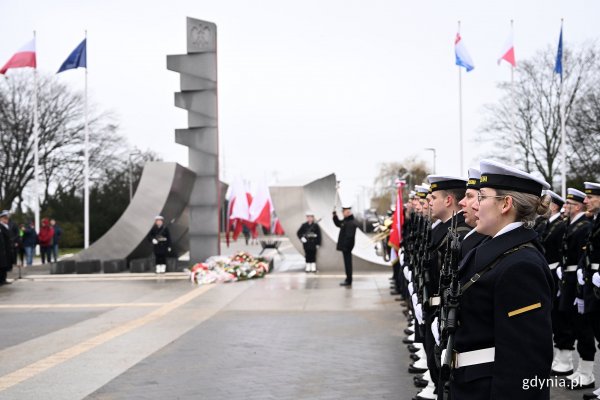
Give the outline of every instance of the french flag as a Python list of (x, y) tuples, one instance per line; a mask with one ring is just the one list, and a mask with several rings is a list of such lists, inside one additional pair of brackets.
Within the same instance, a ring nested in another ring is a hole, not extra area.
[(36, 58), (35, 43), (35, 39), (32, 39), (18, 50), (0, 70), (0, 74), (5, 74), (8, 69), (15, 68), (29, 67), (36, 68)]
[(474, 69), (474, 63), (465, 46), (461, 37), (457, 32), (455, 42), (455, 55), (456, 59), (455, 63), (459, 66), (465, 68), (467, 72), (468, 72)]

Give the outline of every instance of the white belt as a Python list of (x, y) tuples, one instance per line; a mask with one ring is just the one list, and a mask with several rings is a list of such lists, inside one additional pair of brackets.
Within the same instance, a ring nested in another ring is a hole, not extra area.
[(429, 302), (429, 306), (439, 306), (441, 301), (439, 296), (434, 296), (436, 297), (430, 297)]
[(549, 266), (550, 270), (554, 270), (558, 267), (559, 263), (560, 262), (554, 262), (556, 263), (549, 264)]
[(591, 265), (591, 269), (597, 271), (600, 269), (600, 263), (592, 263)]
[(574, 272), (576, 271), (578, 266), (576, 265), (570, 265), (563, 269), (563, 272)]
[(454, 358), (454, 367), (458, 368), (481, 364), (487, 363), (494, 362), (495, 358), (495, 347), (490, 347), (492, 348), (487, 348), (478, 350), (460, 353), (455, 353)]

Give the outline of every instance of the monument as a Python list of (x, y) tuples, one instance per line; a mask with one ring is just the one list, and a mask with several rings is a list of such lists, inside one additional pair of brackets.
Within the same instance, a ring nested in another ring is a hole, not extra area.
[(220, 254), (219, 226), (221, 195), (219, 176), (218, 132), (217, 77), (217, 29), (214, 23), (187, 17), (187, 54), (167, 56), (167, 69), (180, 73), (180, 92), (175, 93), (175, 105), (188, 111), (188, 129), (176, 129), (175, 136), (176, 142), (188, 147), (189, 167), (196, 175), (189, 201), (189, 235), (190, 262), (200, 262), (213, 255)]

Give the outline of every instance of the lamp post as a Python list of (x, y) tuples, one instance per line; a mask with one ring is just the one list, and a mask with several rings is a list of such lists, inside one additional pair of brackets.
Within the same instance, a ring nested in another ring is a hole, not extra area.
[(433, 155), (433, 169), (432, 174), (435, 174), (436, 172), (436, 149), (434, 148), (425, 148), (426, 151), (432, 151)]

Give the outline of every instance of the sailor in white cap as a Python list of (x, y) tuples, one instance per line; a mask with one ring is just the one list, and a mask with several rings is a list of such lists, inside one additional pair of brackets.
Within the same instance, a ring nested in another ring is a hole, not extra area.
[[(583, 318), (583, 327), (592, 331), (597, 341), (600, 341), (600, 274), (598, 273), (600, 262), (600, 219), (598, 216), (600, 212), (600, 184), (595, 182), (584, 182), (584, 192), (586, 196), (584, 200), (587, 215), (591, 220), (592, 227), (584, 247), (584, 251), (577, 268), (577, 275), (581, 297), (584, 303)], [(593, 392), (582, 395), (584, 399), (600, 399), (600, 389), (597, 389)], [(593, 375), (587, 379), (590, 381), (594, 379)]]
[(550, 188), (546, 182), (520, 170), (491, 160), (485, 160), (480, 163), (481, 176), (478, 202), (474, 205), (478, 219), (477, 230), (491, 238), (466, 255), (459, 266), (460, 291), (458, 319), (454, 347), (446, 351), (454, 351), (452, 378), (450, 382), (451, 399), (549, 399), (549, 387), (532, 387), (524, 391), (524, 380), (534, 377), (548, 377), (553, 354), (552, 341), (551, 312), (553, 299), (553, 279), (545, 259), (536, 241), (537, 233), (531, 229), (537, 215), (546, 214), (550, 199), (542, 196), (542, 190)]
[[(426, 327), (424, 345), (427, 357), (426, 364), (431, 377), (439, 377), (439, 360), (436, 360), (436, 340), (434, 331), (438, 328), (427, 329), (436, 325), (437, 308), (440, 304), (440, 271), (442, 262), (445, 258), (445, 242), (455, 214), (461, 240), (470, 229), (465, 223), (459, 204), (460, 200), (464, 197), (467, 180), (458, 177), (439, 175), (429, 175), (427, 179), (429, 184), (429, 207), (432, 220), (439, 220), (439, 224), (432, 226), (431, 235), (431, 242), (428, 249), (429, 257), (423, 268), (429, 274), (423, 279), (425, 283), (421, 289), (421, 297), (417, 292), (417, 298), (422, 297), (424, 302), (423, 306), (427, 311), (424, 316), (423, 320)], [(416, 395), (416, 399), (421, 400), (436, 399), (438, 391), (436, 379)], [(420, 360), (412, 364), (410, 368), (418, 367)], [(424, 290), (428, 293), (428, 299), (423, 296)]]
[(465, 196), (459, 203), (462, 208), (465, 223), (472, 228), (465, 236), (461, 244), (461, 250), (460, 257), (461, 259), (470, 251), (481, 244), (485, 240), (489, 237), (478, 232), (476, 228), (478, 219), (475, 214), (473, 206), (478, 200), (480, 179), (481, 174), (479, 170), (474, 168), (469, 168), (468, 173), (468, 180), (466, 185)]
[(343, 256), (346, 277), (345, 281), (341, 282), (339, 286), (351, 287), (352, 283), (352, 253), (355, 243), (355, 237), (357, 225), (352, 212), (351, 206), (348, 204), (342, 204), (342, 213), (344, 218), (340, 220), (335, 209), (333, 211), (333, 222), (340, 229), (336, 249), (342, 252)]
[(153, 245), (153, 250), (155, 258), (156, 270), (156, 274), (164, 274), (166, 271), (166, 258), (171, 254), (171, 238), (169, 230), (164, 224), (164, 218), (160, 215), (155, 217), (155, 222), (148, 235), (148, 239)]
[(316, 263), (317, 251), (321, 244), (321, 233), (319, 225), (315, 220), (314, 212), (310, 211), (306, 211), (305, 215), (306, 217), (306, 222), (302, 224), (297, 232), (297, 236), (300, 240), (302, 242), (305, 254), (305, 264), (306, 262), (305, 271), (307, 273), (316, 273), (317, 271)]
[[(587, 212), (593, 219), (592, 225), (592, 230), (586, 245), (585, 254), (580, 265), (583, 269), (585, 284), (583, 287), (583, 293), (585, 305), (585, 316), (591, 325), (596, 341), (600, 342), (600, 275), (599, 271), (600, 261), (600, 183), (594, 182), (584, 182), (585, 187), (584, 191), (586, 195), (584, 202), (587, 208)], [(600, 399), (600, 388), (589, 394), (584, 394), (584, 399)]]
[[(550, 214), (547, 216), (539, 216), (536, 222), (539, 226), (533, 228), (539, 233), (539, 240), (544, 250), (544, 255), (554, 278), (554, 297), (556, 298), (559, 294), (559, 279), (555, 272), (559, 265), (561, 260), (561, 251), (563, 240), (567, 226), (561, 214), (561, 210), (566, 200), (551, 190), (547, 190), (543, 193), (550, 196), (551, 202), (549, 206)], [(552, 326), (554, 337), (554, 343), (556, 348), (552, 366), (552, 371), (556, 368), (564, 370), (567, 374), (572, 372), (572, 365), (558, 366), (559, 360), (564, 357), (564, 351), (561, 355), (561, 349), (566, 349), (570, 346), (565, 343), (564, 327), (565, 322), (561, 319), (562, 315), (559, 310), (558, 301), (554, 301), (552, 312)], [(544, 223), (537, 223), (542, 219)], [(567, 343), (569, 340), (567, 336)]]
[[(567, 375), (568, 388), (584, 388), (593, 387), (594, 379), (592, 371), (595, 352), (594, 337), (590, 327), (586, 326), (583, 315), (585, 304), (583, 296), (579, 294), (577, 268), (592, 227), (591, 223), (585, 215), (585, 193), (575, 188), (568, 188), (564, 206), (567, 220), (567, 227), (561, 246), (561, 260), (560, 265), (555, 271), (560, 283), (559, 291), (557, 321), (555, 331), (555, 343), (558, 351), (553, 361), (552, 370), (553, 375)], [(572, 354), (576, 341), (580, 360), (577, 370), (573, 373), (573, 365)]]

